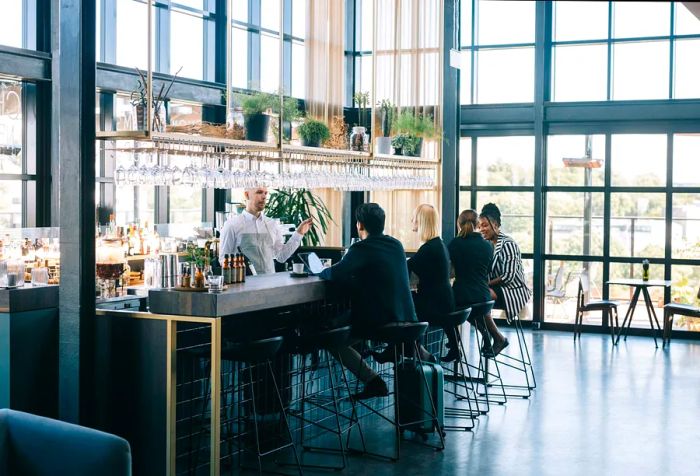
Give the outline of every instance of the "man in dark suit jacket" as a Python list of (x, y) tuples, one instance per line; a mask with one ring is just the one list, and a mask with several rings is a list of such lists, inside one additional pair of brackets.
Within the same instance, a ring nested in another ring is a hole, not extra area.
[[(351, 312), (350, 321), (353, 327), (353, 335), (359, 339), (370, 337), (374, 328), (393, 322), (416, 322), (417, 320), (409, 283), (409, 278), (404, 249), (401, 243), (393, 237), (384, 234), (385, 214), (381, 207), (374, 203), (365, 203), (356, 210), (356, 225), (361, 241), (352, 245), (341, 261), (321, 273), (320, 277), (328, 280), (351, 292)], [(361, 358), (360, 354), (350, 346), (336, 351), (345, 366), (365, 383), (364, 390), (355, 397), (360, 399), (387, 395), (388, 391), (385, 383)]]

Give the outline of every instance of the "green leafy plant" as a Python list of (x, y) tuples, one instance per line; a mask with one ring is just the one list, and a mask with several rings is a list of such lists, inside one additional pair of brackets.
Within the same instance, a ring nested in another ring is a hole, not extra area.
[(250, 93), (240, 93), (236, 95), (236, 102), (240, 104), (243, 110), (244, 116), (252, 116), (265, 113), (268, 109), (274, 109), (276, 105), (279, 111), (279, 102), (278, 97), (272, 94), (264, 92), (255, 91)]
[(402, 155), (408, 156), (412, 156), (416, 155), (417, 150), (421, 140), (421, 138), (407, 134), (399, 134), (392, 139), (391, 143), (394, 148), (401, 151)]
[(208, 258), (207, 254), (207, 250), (203, 248), (199, 248), (196, 244), (187, 244), (186, 253), (183, 259), (188, 262), (192, 265), (202, 268), (207, 264)]
[[(281, 189), (272, 193), (269, 199), (265, 210), (265, 214), (270, 217), (279, 219), (284, 223), (291, 223), (298, 224), (304, 220), (312, 217), (315, 223), (319, 225), (323, 234), (327, 233), (329, 224), (334, 222), (330, 212), (323, 201), (317, 196), (307, 189), (301, 189), (287, 190)], [(317, 246), (321, 244), (320, 234), (316, 226), (312, 226), (308, 232), (304, 235), (303, 244), (306, 246)]]
[(367, 107), (369, 103), (369, 99), (370, 95), (369, 91), (361, 92), (363, 91), (357, 91), (353, 96), (354, 103), (356, 103), (358, 107), (358, 125), (365, 128), (365, 116)]
[(436, 128), (431, 115), (415, 114), (407, 110), (400, 113), (395, 119), (393, 125), (394, 132), (398, 134), (407, 134), (416, 137), (426, 139), (435, 139), (441, 136), (440, 131)]
[[(282, 104), (282, 117), (284, 121), (292, 122), (301, 118), (303, 115), (302, 111), (299, 108), (299, 101), (292, 97), (284, 96)], [(273, 112), (278, 112), (278, 108), (273, 107)]]
[(299, 136), (308, 144), (320, 144), (329, 139), (330, 137), (330, 132), (328, 126), (323, 122), (313, 119), (309, 119), (307, 118), (297, 129)]

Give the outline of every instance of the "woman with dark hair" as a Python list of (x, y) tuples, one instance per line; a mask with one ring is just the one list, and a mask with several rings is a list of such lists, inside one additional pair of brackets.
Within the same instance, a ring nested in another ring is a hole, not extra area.
[[(493, 246), (481, 236), (478, 231), (478, 213), (474, 210), (468, 209), (461, 212), (457, 220), (458, 228), (458, 235), (450, 243), (448, 248), (454, 272), (455, 279), (452, 287), (457, 308), (466, 308), (474, 304), (486, 302), (492, 300), (488, 284), (490, 268), (494, 252)], [(498, 329), (491, 316), (486, 315), (483, 322), (475, 322), (470, 318), (469, 322), (476, 326), (482, 335), (484, 343), (482, 351), (488, 354), (492, 352), (491, 335), (494, 340), (494, 347), (502, 350), (509, 342)], [(457, 348), (450, 350), (445, 359), (458, 357)]]
[[(499, 208), (494, 203), (488, 203), (482, 208), (479, 218), (479, 229), (484, 239), (491, 242), (494, 247), (494, 255), (491, 265), (489, 276), (489, 284), (491, 296), (496, 301), (494, 308), (504, 310), (508, 322), (517, 317), (520, 311), (531, 298), (531, 292), (525, 280), (520, 250), (516, 242), (509, 236), (500, 231), (501, 223), (501, 214)], [(494, 354), (500, 353), (501, 348), (494, 344)]]

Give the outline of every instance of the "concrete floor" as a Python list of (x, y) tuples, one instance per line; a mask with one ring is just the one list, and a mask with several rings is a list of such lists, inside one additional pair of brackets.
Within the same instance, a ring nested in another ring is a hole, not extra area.
[[(587, 334), (575, 345), (571, 333), (525, 330), (535, 365), (538, 387), (530, 400), (510, 399), (505, 406), (493, 406), (489, 414), (480, 417), (473, 432), (448, 432), (445, 451), (437, 452), (413, 442), (403, 442), (400, 462), (391, 463), (364, 457), (351, 457), (344, 474), (361, 475), (530, 475), (697, 475), (700, 467), (700, 341), (673, 340), (670, 350), (655, 349), (651, 338), (633, 337), (613, 348), (608, 335)], [(375, 447), (389, 448), (393, 444), (393, 434), (388, 426), (374, 418), (364, 424), (368, 438)]]

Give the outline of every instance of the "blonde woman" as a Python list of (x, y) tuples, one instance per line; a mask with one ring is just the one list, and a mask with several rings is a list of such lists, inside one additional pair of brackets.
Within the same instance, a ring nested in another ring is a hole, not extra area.
[[(422, 245), (415, 254), (407, 261), (408, 269), (418, 276), (417, 292), (413, 295), (418, 321), (429, 322), (439, 326), (440, 317), (448, 313), (453, 312), (455, 308), (453, 295), (450, 285), (450, 265), (448, 251), (439, 235), (439, 226), (440, 218), (438, 212), (431, 204), (421, 204), (415, 210), (412, 217), (413, 231), (418, 233)], [(456, 349), (456, 334), (454, 328), (445, 329), (448, 337), (448, 347)], [(420, 347), (422, 360), (437, 362), (436, 358)]]

